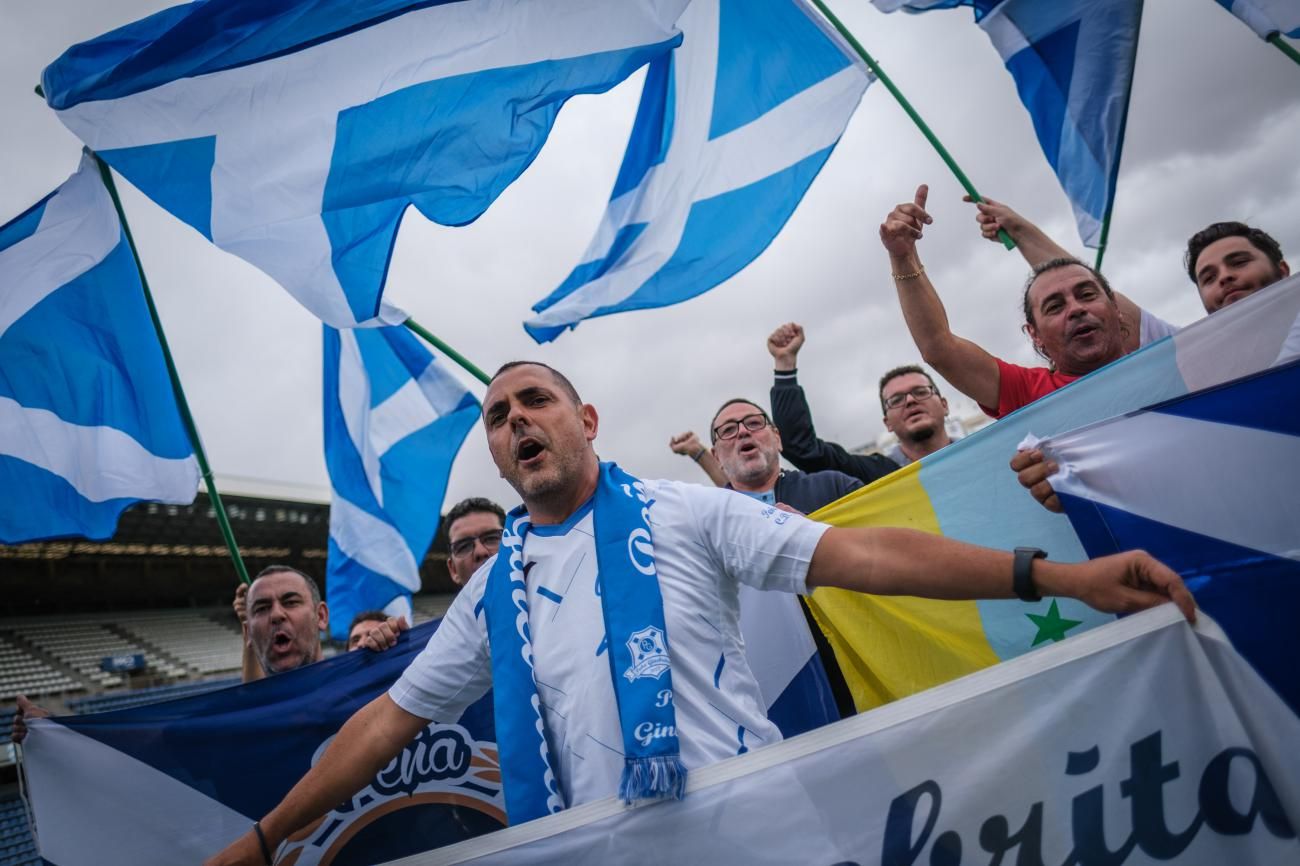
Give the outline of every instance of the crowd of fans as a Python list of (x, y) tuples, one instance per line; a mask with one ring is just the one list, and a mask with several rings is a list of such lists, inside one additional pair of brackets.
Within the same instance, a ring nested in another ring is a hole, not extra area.
[[(792, 322), (778, 326), (765, 341), (775, 367), (769, 407), (745, 396), (723, 401), (708, 424), (708, 446), (690, 430), (670, 438), (672, 450), (695, 461), (714, 484), (763, 503), (762, 511), (732, 495), (669, 482), (646, 482), (657, 546), (653, 550), (666, 600), (675, 577), (680, 547), (710, 550), (725, 574), (764, 589), (823, 585), (947, 598), (1008, 596), (1013, 587), (996, 583), (1006, 556), (931, 537), (900, 536), (901, 530), (828, 530), (796, 517), (788, 531), (770, 516), (778, 511), (809, 513), (950, 445), (947, 401), (927, 367), (906, 362), (882, 374), (877, 393), (884, 426), (898, 441), (883, 454), (859, 454), (819, 437), (797, 375), (797, 357), (806, 340), (802, 326)], [(932, 218), (927, 212), (925, 185), (887, 214), (879, 232), (908, 329), (925, 364), (996, 419), (1175, 331), (1119, 292), (1097, 270), (1070, 256), (1036, 226), (999, 201), (977, 203), (978, 228), (992, 240), (1003, 230), (1013, 238), (1031, 270), (1023, 291), (1024, 331), (1045, 363), (1034, 368), (1013, 364), (956, 334), (917, 249)], [(598, 464), (591, 449), (599, 419), (563, 375), (542, 364), (507, 364), (495, 377), (484, 402), (484, 421), (493, 458), (537, 522), (585, 534)], [(383, 743), (402, 742), (429, 716), (412, 692), (433, 694), (441, 682), (415, 663), (389, 695), (380, 697), (343, 728), (334, 747), (279, 808), (212, 863), (260, 862), (267, 849), (356, 784), (382, 756), (352, 729), (356, 723)], [(294, 569), (276, 565), (236, 592), (234, 608), (244, 629), (244, 679), (252, 680), (317, 662), (330, 613), (313, 578)], [(489, 499), (473, 498), (456, 504), (447, 515), (450, 577), (470, 600), (455, 604), (425, 652), (465, 658), (482, 672), (485, 639), (467, 650), (452, 641), (471, 642), (482, 629), (483, 587), (502, 542), (506, 513)], [(1172, 598), (1191, 616), (1191, 601), (1175, 574), (1137, 554), (1074, 566), (1016, 560), (1014, 593), (1028, 599), (1042, 593), (1072, 594), (1101, 609), (1130, 609)], [(1210, 315), (1290, 274), (1278, 243), (1264, 232), (1237, 222), (1214, 223), (1189, 239), (1184, 266)], [(728, 533), (741, 531), (789, 547), (796, 574), (779, 587), (767, 585), (771, 562), (736, 559)], [(349, 624), (348, 650), (385, 651), (409, 625), (407, 620), (368, 610)], [(1059, 509), (1048, 479), (1055, 468), (1036, 450), (1008, 456), (1021, 484), (1048, 509)], [(827, 646), (818, 641), (842, 715), (854, 710)], [(20, 743), (35, 708), (20, 698), (13, 739)], [(675, 509), (691, 514), (700, 527), (677, 527)], [(799, 543), (769, 540), (784, 530), (802, 539)], [(719, 607), (736, 603), (723, 590)], [(856, 572), (870, 564), (870, 581)]]

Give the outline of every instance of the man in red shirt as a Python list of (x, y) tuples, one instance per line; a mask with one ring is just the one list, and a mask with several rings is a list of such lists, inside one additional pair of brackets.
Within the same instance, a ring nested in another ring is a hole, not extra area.
[(920, 185), (913, 201), (896, 205), (880, 228), (880, 238), (890, 256), (891, 268), (905, 320), (923, 359), (960, 391), (978, 402), (985, 412), (997, 419), (1125, 355), (1125, 327), (1113, 292), (1100, 273), (1075, 259), (1051, 259), (1035, 267), (1024, 293), (1025, 329), (1039, 354), (1049, 362), (1049, 366), (1029, 368), (1006, 362), (951, 331), (945, 310), (916, 252), (916, 242), (922, 235), (923, 227), (934, 221), (924, 210), (929, 187)]

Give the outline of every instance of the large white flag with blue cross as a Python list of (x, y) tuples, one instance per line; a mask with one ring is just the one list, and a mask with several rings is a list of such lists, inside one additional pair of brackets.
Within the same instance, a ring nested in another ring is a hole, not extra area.
[(537, 314), (524, 327), (538, 342), (547, 342), (585, 318), (676, 304), (710, 290), (742, 269), (764, 251), (786, 223), (838, 141), (871, 78), (864, 65), (804, 0), (694, 0), (678, 22), (685, 38), (681, 46), (650, 65), (628, 147), (606, 213), (581, 261), (558, 288), (532, 308)]
[(688, 0), (461, 0), (385, 0), (357, 3), (340, 0), (209, 0), (173, 7), (67, 50), (43, 74), (46, 100), (73, 132), (150, 198), (224, 249), (264, 270), (325, 323), (337, 327), (400, 322), (405, 314), (382, 302), (382, 291), (399, 222), (410, 204), (434, 222), (456, 226), (474, 221), (537, 156), (564, 101), (575, 94), (604, 92), (680, 41), (673, 24)]
[(326, 580), (332, 636), (344, 640), (353, 615), (376, 608), (411, 619), (410, 596), (421, 588), (419, 568), (435, 535), (453, 460), (479, 414), (479, 403), (405, 327), (339, 330), (324, 326), (324, 442), (331, 487), (330, 528)]
[(122, 511), (138, 500), (192, 503), (199, 484), (199, 472), (180, 414), (134, 261), (115, 210), (93, 158), (85, 156), (76, 172), (61, 187), (0, 228), (0, 544), (69, 536), (111, 538)]

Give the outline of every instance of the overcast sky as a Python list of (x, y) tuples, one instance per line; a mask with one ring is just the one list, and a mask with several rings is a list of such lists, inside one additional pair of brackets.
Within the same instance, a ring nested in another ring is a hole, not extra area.
[[(919, 358), (902, 320), (876, 229), (888, 211), (927, 181), (933, 222), (920, 248), (956, 332), (1011, 360), (1031, 364), (1034, 356), (1019, 330), (1018, 293), (1027, 269), (1019, 257), (981, 239), (958, 184), (882, 86), (870, 87), (842, 140), (781, 235), (756, 262), (712, 292), (678, 306), (593, 320), (545, 347), (536, 346), (519, 325), (579, 260), (600, 218), (622, 156), (642, 83), (640, 72), (611, 93), (570, 101), (537, 161), (474, 225), (449, 230), (409, 211), (396, 245), (386, 296), (487, 371), (516, 357), (543, 360), (567, 372), (601, 416), (598, 452), (639, 476), (704, 480), (693, 464), (667, 450), (670, 435), (691, 428), (703, 434), (718, 403), (744, 394), (766, 403), (772, 367), (763, 342), (773, 327), (793, 319), (808, 330), (799, 370), (821, 436), (851, 446), (873, 440), (882, 430), (874, 384), (884, 369)], [(1203, 313), (1180, 265), (1187, 236), (1214, 220), (1239, 219), (1265, 228), (1300, 258), (1300, 159), (1300, 68), (1210, 0), (1147, 0), (1106, 272), (1113, 284), (1159, 315), (1181, 325)], [(125, 205), (199, 429), (218, 479), (246, 489), (250, 480), (321, 500), (328, 492), (321, 442), (321, 326), (261, 272), (219, 249), (120, 181)], [(1008, 202), (1082, 254), (1070, 209), (1040, 150), (1009, 76), (968, 10), (886, 16), (862, 0), (831, 0), (831, 5), (907, 94), (982, 193)], [(0, 224), (61, 183), (77, 165), (80, 144), (32, 92), (42, 69), (67, 47), (172, 4), (146, 0), (0, 0)], [(518, 502), (491, 464), (480, 424), (471, 433), (453, 470), (447, 504), (471, 494)], [(477, 396), (483, 387), (463, 376)]]

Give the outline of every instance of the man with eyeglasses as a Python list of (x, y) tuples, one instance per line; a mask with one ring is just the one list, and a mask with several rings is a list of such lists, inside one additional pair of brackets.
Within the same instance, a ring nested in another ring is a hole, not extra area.
[(455, 504), (446, 516), (448, 531), (449, 555), (447, 566), (451, 580), (459, 587), (463, 587), (481, 564), (496, 553), (499, 547), (503, 531), (505, 512), (500, 506), (490, 500), (480, 497), (472, 497)]
[(771, 505), (784, 504), (802, 513), (812, 512), (862, 486), (862, 482), (842, 472), (829, 470), (808, 473), (783, 470), (780, 465), (783, 438), (764, 410), (751, 401), (737, 397), (726, 402), (715, 414), (711, 427), (712, 453), (728, 479), (728, 487)]
[(898, 442), (885, 451), (885, 455), (901, 466), (905, 466), (939, 450), (952, 442), (944, 424), (948, 413), (948, 404), (928, 373), (918, 365), (904, 365), (888, 371), (880, 380), (879, 390), (884, 426), (897, 437)]
[(889, 457), (877, 454), (864, 455), (851, 453), (841, 445), (823, 440), (817, 436), (805, 394), (797, 379), (797, 356), (805, 341), (804, 329), (799, 324), (791, 322), (779, 326), (767, 339), (767, 347), (774, 360), (774, 383), (771, 390), (772, 418), (782, 437), (785, 458), (797, 468), (809, 473), (827, 470), (836, 470), (868, 484), (898, 469), (900, 465)]
[[(840, 471), (826, 470), (807, 473), (782, 469), (779, 460), (782, 449), (781, 435), (764, 410), (752, 401), (737, 398), (728, 401), (717, 411), (711, 425), (712, 454), (728, 479), (727, 487), (770, 505), (786, 506), (804, 514), (812, 512), (863, 486), (861, 481)], [(840, 717), (847, 718), (856, 712), (851, 693), (828, 641), (802, 599), (795, 601), (782, 594), (761, 592), (742, 587), (742, 632), (752, 631), (758, 625), (800, 629), (799, 618), (781, 614), (780, 606), (793, 603), (798, 606), (815, 645)]]

